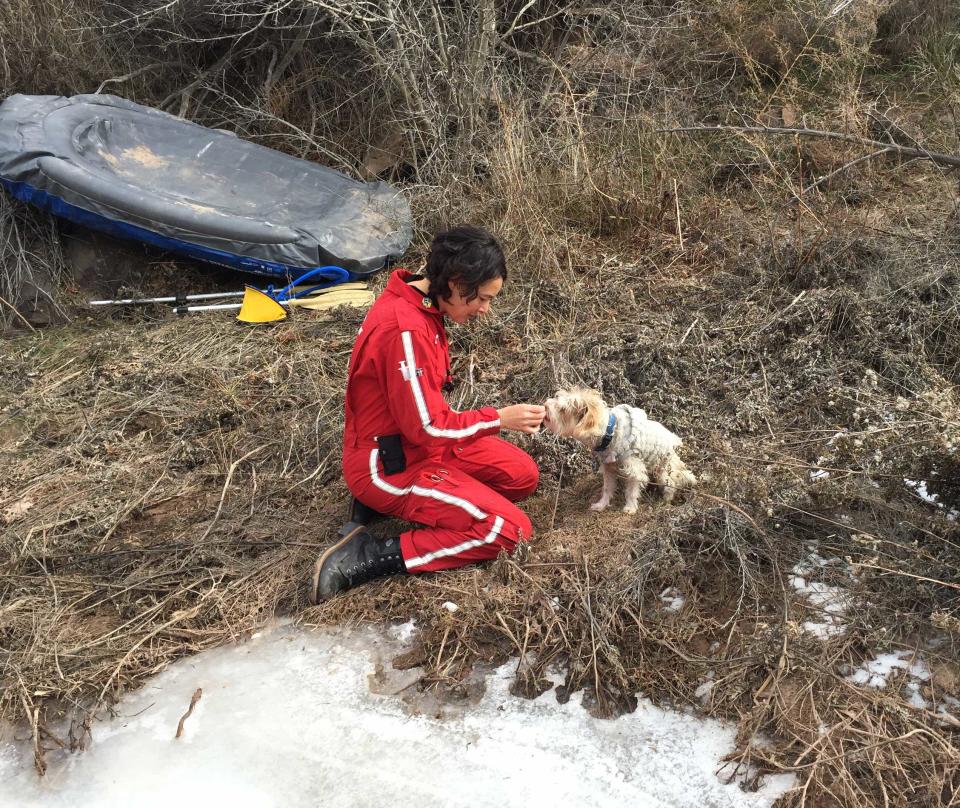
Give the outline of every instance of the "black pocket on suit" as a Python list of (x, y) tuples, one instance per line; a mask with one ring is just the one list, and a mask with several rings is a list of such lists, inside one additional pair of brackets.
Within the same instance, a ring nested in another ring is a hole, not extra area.
[(377, 438), (379, 456), (386, 476), (393, 475), (402, 472), (406, 469), (406, 461), (401, 441), (401, 435), (395, 434)]

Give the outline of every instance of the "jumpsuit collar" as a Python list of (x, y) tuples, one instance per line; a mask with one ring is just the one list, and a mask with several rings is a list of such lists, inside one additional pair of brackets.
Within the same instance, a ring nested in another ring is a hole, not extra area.
[(387, 284), (386, 291), (411, 303), (425, 314), (434, 316), (442, 320), (443, 316), (435, 300), (414, 287), (410, 286), (408, 282), (416, 277), (413, 273), (405, 269), (395, 269), (391, 275)]

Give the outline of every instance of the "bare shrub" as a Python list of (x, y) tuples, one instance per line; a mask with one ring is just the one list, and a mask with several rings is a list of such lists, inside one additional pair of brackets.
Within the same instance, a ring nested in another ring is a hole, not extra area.
[[(0, 302), (0, 326), (11, 323), (17, 326), (31, 328), (31, 320), (43, 324), (51, 322), (53, 312), (59, 309), (56, 296), (65, 278), (63, 257), (55, 223), (48, 218), (38, 215), (21, 204), (5, 196), (0, 198)], [(60, 309), (57, 315), (64, 315)]]
[(960, 9), (950, 0), (895, 0), (877, 20), (877, 50), (895, 64), (899, 64), (918, 55), (932, 46), (952, 38), (956, 47), (957, 26), (960, 21)]
[(114, 50), (116, 38), (98, 36), (95, 29), (103, 4), (94, 0), (9, 0), (0, 7), (0, 91), (4, 96), (14, 92), (64, 94), (93, 91), (104, 76), (123, 73), (127, 62)]

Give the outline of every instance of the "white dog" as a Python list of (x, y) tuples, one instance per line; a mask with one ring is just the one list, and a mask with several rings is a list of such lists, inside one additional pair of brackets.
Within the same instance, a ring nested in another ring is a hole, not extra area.
[(626, 405), (608, 408), (598, 392), (584, 388), (560, 389), (554, 397), (547, 400), (544, 424), (550, 431), (561, 436), (574, 438), (595, 454), (603, 471), (603, 486), (601, 498), (590, 506), (592, 510), (602, 511), (608, 507), (615, 490), (618, 473), (626, 479), (624, 513), (634, 514), (637, 510), (639, 493), (651, 480), (662, 488), (664, 501), (670, 503), (678, 490), (691, 489), (696, 485), (696, 479), (675, 451), (683, 444), (680, 438), (657, 421), (648, 419), (644, 410)]

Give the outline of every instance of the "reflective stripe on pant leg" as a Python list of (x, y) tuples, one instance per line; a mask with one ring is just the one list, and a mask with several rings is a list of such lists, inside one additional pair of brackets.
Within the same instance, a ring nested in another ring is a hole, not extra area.
[[(498, 548), (481, 554), (483, 558), (493, 558), (502, 548), (511, 551), (517, 542), (526, 539), (523, 523), (527, 521), (520, 511), (509, 517), (511, 528), (504, 534), (507, 516), (479, 507), (474, 501), (439, 489), (415, 484), (398, 486), (386, 481), (379, 471), (376, 450), (372, 450), (368, 460), (370, 480), (379, 491), (406, 500), (402, 518), (430, 526), (410, 531), (405, 549), (405, 565), (412, 572), (442, 559), (448, 559), (488, 545), (498, 545)], [(512, 513), (515, 508), (499, 494), (474, 478), (462, 473), (445, 482), (472, 488), (479, 496), (486, 497), (489, 503), (499, 502), (501, 507), (509, 508)], [(446, 506), (451, 506), (465, 513), (468, 520), (441, 517)], [(438, 466), (435, 473), (427, 469), (419, 473), (428, 479), (434, 477), (440, 483), (449, 472)], [(427, 547), (415, 552), (413, 534), (428, 534)], [(482, 559), (475, 558), (457, 563), (442, 563), (441, 567), (454, 567)], [(446, 546), (442, 543), (452, 540), (456, 542)], [(460, 527), (454, 527), (452, 522), (461, 522)], [(517, 518), (521, 518), (521, 525), (515, 525)], [(489, 528), (482, 525), (490, 519)], [(431, 501), (440, 504), (430, 506)]]
[(423, 566), (437, 559), (458, 554), (482, 545), (493, 543), (499, 534), (504, 522), (503, 517), (497, 516), (490, 532), (482, 539), (474, 539), (455, 546), (438, 550), (413, 559), (409, 559), (405, 562), (408, 569)]
[(432, 489), (414, 485), (404, 488), (395, 487), (380, 476), (377, 467), (377, 450), (373, 449), (370, 455), (370, 469), (371, 479), (376, 486), (382, 490), (395, 496), (405, 496), (412, 494), (438, 500), (447, 504), (462, 508), (474, 518), (480, 521), (489, 518), (487, 514), (472, 503), (462, 498)]

